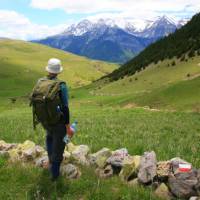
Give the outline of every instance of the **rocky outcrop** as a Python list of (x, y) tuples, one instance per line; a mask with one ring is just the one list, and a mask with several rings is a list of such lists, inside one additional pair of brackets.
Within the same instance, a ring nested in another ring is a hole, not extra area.
[(142, 184), (147, 184), (153, 182), (154, 178), (156, 175), (157, 164), (156, 155), (154, 151), (150, 152), (145, 152), (141, 159), (139, 169), (138, 178), (139, 182), (144, 183)]
[(46, 153), (44, 149), (41, 147), (35, 144), (34, 142), (26, 140), (24, 143), (16, 145), (16, 146), (9, 150), (8, 151), (9, 155), (9, 159), (14, 162), (15, 161), (22, 161), (24, 162), (33, 161), (37, 158), (45, 154)]
[(61, 168), (61, 174), (67, 178), (72, 179), (76, 179), (80, 177), (81, 175), (81, 173), (77, 166), (76, 166), (72, 164), (68, 164), (66, 165), (62, 165)]
[(107, 163), (113, 166), (113, 167), (117, 167), (121, 168), (123, 166), (123, 162), (124, 160), (128, 155), (128, 150), (126, 148), (122, 148), (122, 149), (117, 150), (113, 152), (111, 156), (107, 159)]
[(168, 179), (169, 187), (171, 191), (176, 197), (181, 198), (188, 198), (192, 196), (196, 196), (197, 195), (197, 191), (195, 188), (196, 185), (198, 184), (197, 175), (195, 171), (196, 170), (192, 170), (188, 172), (178, 172), (175, 174), (171, 173), (169, 176), (169, 181)]
[(76, 146), (76, 147), (71, 153), (72, 158), (79, 164), (88, 166), (89, 164), (89, 162), (87, 158), (88, 155), (90, 150), (89, 151), (89, 147), (86, 145), (79, 145), (81, 146)]
[(106, 166), (107, 162), (106, 162), (107, 160), (112, 154), (111, 150), (107, 148), (104, 148), (99, 151), (95, 153), (89, 155), (89, 161), (91, 165), (95, 165), (100, 168), (104, 168)]
[(138, 174), (140, 164), (141, 156), (127, 156), (124, 160), (122, 166), (123, 164), (123, 167), (119, 175), (122, 180), (125, 181), (129, 182), (130, 181), (137, 177), (137, 172)]
[(155, 191), (155, 195), (162, 199), (170, 200), (172, 197), (172, 196), (166, 184), (165, 183), (161, 183), (161, 185), (159, 185), (157, 189)]
[(168, 177), (170, 173), (171, 168), (171, 164), (170, 161), (160, 161), (162, 162), (158, 162), (157, 165), (157, 176), (159, 180), (163, 181), (167, 180)]
[(97, 175), (101, 178), (108, 178), (113, 176), (113, 169), (111, 165), (108, 165), (104, 168), (97, 168), (95, 172), (96, 172)]

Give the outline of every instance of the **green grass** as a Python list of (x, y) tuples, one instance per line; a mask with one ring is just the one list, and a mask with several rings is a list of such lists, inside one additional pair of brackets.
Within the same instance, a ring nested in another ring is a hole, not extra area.
[(180, 110), (184, 111), (189, 110), (196, 112), (200, 112), (200, 83), (200, 79), (198, 76), (197, 78), (190, 80), (185, 81), (181, 81), (175, 84), (155, 90), (150, 93), (143, 96), (135, 99), (135, 102), (141, 105), (149, 105), (152, 107), (158, 107), (162, 108), (163, 107), (166, 109)]
[[(93, 153), (105, 146), (114, 150), (118, 148), (126, 147), (131, 155), (140, 155), (144, 152), (153, 150), (156, 152), (158, 160), (167, 160), (174, 157), (179, 156), (192, 163), (196, 167), (200, 168), (199, 149), (200, 130), (199, 125), (200, 115), (196, 113), (166, 112), (157, 112), (147, 111), (143, 109), (129, 109), (115, 108), (107, 106), (102, 107), (88, 104), (83, 105), (78, 105), (71, 100), (71, 111), (72, 121), (77, 119), (79, 123), (79, 130), (73, 140), (74, 144), (88, 144)], [(82, 198), (87, 199), (137, 199), (147, 200), (152, 199), (157, 199), (149, 189), (139, 188), (130, 188), (123, 184), (117, 176), (109, 180), (102, 180), (95, 176), (94, 171), (86, 168), (82, 169), (83, 174), (80, 180), (73, 181), (69, 181), (62, 178), (59, 188), (49, 182), (49, 176), (47, 172), (31, 167), (25, 169), (19, 166), (13, 166), (0, 158), (0, 180), (4, 183), (0, 185), (0, 199), (7, 199), (15, 194), (15, 199), (33, 199), (33, 196), (37, 194), (46, 199), (55, 199), (60, 196), (63, 199), (78, 199)], [(32, 129), (32, 122), (31, 109), (19, 103), (9, 111), (3, 110), (0, 115), (0, 138), (8, 142), (22, 142), (28, 139), (44, 146), (45, 136), (44, 130), (39, 126), (35, 133)], [(4, 193), (5, 188), (9, 188)], [(12, 185), (11, 189), (8, 185)]]
[(61, 59), (64, 69), (63, 73), (60, 76), (60, 78), (66, 81), (70, 87), (78, 87), (83, 85), (88, 84), (106, 74), (114, 70), (118, 66), (116, 65), (98, 61), (90, 60), (86, 58), (74, 55), (73, 54), (41, 45), (27, 42), (12, 40), (0, 40), (0, 77), (1, 75), (0, 84), (0, 97), (13, 97), (27, 94), (33, 86), (38, 78), (46, 75), (45, 68), (47, 62), (50, 58), (55, 57)]
[[(19, 41), (0, 41), (0, 121), (0, 138), (8, 142), (20, 143), (26, 140), (32, 140), (36, 143), (45, 146), (45, 132), (39, 125), (36, 131), (33, 131), (31, 109), (28, 105), (27, 99), (23, 96), (29, 93), (35, 81), (44, 74), (43, 69), (49, 57), (57, 57), (63, 60), (65, 70), (61, 77), (69, 83), (71, 122), (78, 120), (78, 126), (79, 130), (73, 140), (74, 144), (88, 144), (93, 153), (104, 147), (108, 147), (113, 150), (124, 147), (133, 155), (140, 155), (147, 151), (155, 150), (158, 160), (167, 160), (179, 156), (192, 163), (195, 167), (200, 168), (199, 148), (200, 132), (199, 122), (200, 118), (199, 109), (200, 79), (198, 75), (200, 74), (199, 57), (195, 57), (187, 62), (177, 62), (176, 66), (167, 66), (172, 61), (166, 60), (156, 65), (151, 65), (143, 71), (132, 76), (110, 84), (106, 78), (88, 85), (91, 81), (114, 69), (116, 65), (90, 60), (40, 45), (27, 43)], [(57, 185), (50, 182), (48, 172), (31, 166), (23, 167), (18, 164), (14, 165), (8, 162), (6, 158), (0, 157), (0, 199), (22, 200), (27, 199), (64, 199), (75, 200), (79, 199), (90, 200), (110, 199), (119, 200), (141, 200), (157, 199), (149, 188), (138, 187), (130, 188), (123, 184), (116, 176), (108, 180), (101, 180), (94, 174), (94, 170), (83, 168), (81, 170), (83, 174), (79, 180), (69, 181), (62, 177)], [(159, 112), (137, 108), (124, 108), (128, 105), (147, 106), (160, 109)], [(19, 97), (15, 103), (10, 102), (9, 97)], [(75, 89), (71, 89), (83, 84), (87, 86)], [(176, 110), (174, 113), (168, 110)]]
[(190, 78), (196, 75), (200, 75), (200, 67), (199, 65), (200, 61), (200, 57), (196, 56), (195, 58), (191, 59), (187, 62), (181, 62), (177, 60), (176, 61), (176, 65), (174, 66), (168, 66), (168, 64), (171, 64), (172, 60), (166, 60), (157, 64), (157, 65), (152, 64), (144, 70), (139, 73), (137, 73), (134, 75), (129, 77), (125, 77), (125, 78), (118, 81), (112, 82), (108, 84), (103, 85), (101, 89), (100, 88), (99, 93), (112, 94), (125, 94), (123, 93), (131, 94), (135, 94), (149, 92), (157, 88), (161, 88), (161, 87), (170, 85), (180, 81), (183, 80), (187, 79), (187, 75), (190, 74)]
[[(167, 112), (163, 111), (157, 112), (147, 111), (143, 109), (125, 109), (105, 107), (91, 107), (77, 108), (72, 106), (71, 110), (72, 120), (78, 120), (79, 124), (79, 131), (73, 141), (77, 144), (88, 144), (93, 152), (94, 152), (106, 146), (114, 150), (118, 148), (127, 147), (130, 153), (134, 155), (141, 155), (144, 151), (155, 150), (159, 160), (164, 160), (169, 159), (175, 156), (182, 156), (195, 165), (200, 166), (200, 159), (198, 158), (199, 140), (199, 125), (200, 115), (196, 113)], [(11, 110), (10, 112), (4, 111), (0, 114), (0, 138), (5, 140), (8, 142), (22, 142), (27, 139), (31, 139), (37, 143), (44, 146), (44, 140), (45, 134), (42, 128), (40, 126), (35, 133), (32, 129), (32, 119), (31, 110), (23, 107)], [(193, 145), (194, 151), (191, 150), (191, 142)], [(144, 146), (144, 141), (148, 138), (147, 140)]]
[(0, 196), (1, 199), (15, 200), (17, 199), (21, 200), (28, 199), (32, 200), (39, 199), (46, 199), (55, 200), (59, 199), (72, 200), (82, 199), (91, 200), (111, 199), (116, 200), (120, 199), (127, 200), (133, 199), (136, 200), (140, 200), (142, 196), (145, 199), (149, 199), (156, 200), (157, 198), (153, 196), (151, 190), (140, 187), (131, 188), (119, 181), (117, 177), (114, 177), (108, 180), (104, 180), (98, 179), (94, 172), (86, 168), (82, 170), (82, 175), (80, 179), (71, 181), (67, 180), (62, 177), (57, 183), (52, 183), (50, 180), (48, 171), (36, 168), (30, 167), (22, 167), (19, 165), (14, 166), (10, 165), (6, 167), (0, 168), (0, 173), (4, 175), (0, 177), (1, 184), (3, 182), (5, 183), (0, 186), (1, 191)]
[(168, 66), (168, 64), (171, 64), (172, 60), (167, 60), (160, 62), (156, 65), (151, 64), (148, 68), (134, 75), (114, 82), (110, 82), (106, 79), (101, 80), (92, 85), (88, 88), (89, 94), (93, 94), (96, 96), (104, 97), (106, 103), (109, 99), (113, 99), (113, 105), (117, 104), (123, 106), (130, 103), (135, 104), (138, 106), (147, 106), (160, 109), (166, 109), (188, 111), (193, 111), (197, 110), (199, 106), (200, 90), (199, 84), (200, 68), (200, 57), (198, 56), (183, 62), (176, 60), (176, 66)]

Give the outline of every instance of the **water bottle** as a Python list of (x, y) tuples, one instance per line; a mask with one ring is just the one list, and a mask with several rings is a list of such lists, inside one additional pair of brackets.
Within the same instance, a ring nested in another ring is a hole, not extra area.
[(71, 124), (70, 128), (74, 134), (77, 130), (77, 126), (78, 122), (76, 121), (72, 124)]
[[(78, 122), (76, 121), (72, 124), (71, 124), (70, 128), (73, 133), (74, 134), (75, 134), (77, 130), (77, 126)], [(63, 140), (66, 144), (70, 142), (70, 139), (67, 134), (66, 135), (63, 139)]]

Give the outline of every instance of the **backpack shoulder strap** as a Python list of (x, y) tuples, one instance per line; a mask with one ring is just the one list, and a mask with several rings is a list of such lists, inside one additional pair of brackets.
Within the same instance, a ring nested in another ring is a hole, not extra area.
[(51, 87), (50, 90), (48, 90), (46, 94), (47, 98), (51, 99), (52, 101), (54, 99), (57, 94), (61, 91), (61, 89), (60, 85), (63, 83), (66, 83), (64, 81), (58, 80), (52, 80), (54, 81), (52, 89)]

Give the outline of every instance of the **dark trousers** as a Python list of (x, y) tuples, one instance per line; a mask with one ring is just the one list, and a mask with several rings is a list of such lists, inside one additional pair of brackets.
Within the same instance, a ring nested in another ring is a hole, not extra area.
[(64, 136), (65, 138), (66, 132), (66, 128), (64, 123), (62, 124), (57, 124), (53, 126), (49, 126), (46, 130), (47, 133), (46, 138), (46, 146), (48, 154), (50, 166), (51, 174), (52, 174), (52, 178), (56, 179), (59, 175), (60, 167), (60, 165), (63, 159), (63, 155), (65, 147), (65, 143), (63, 141)]

